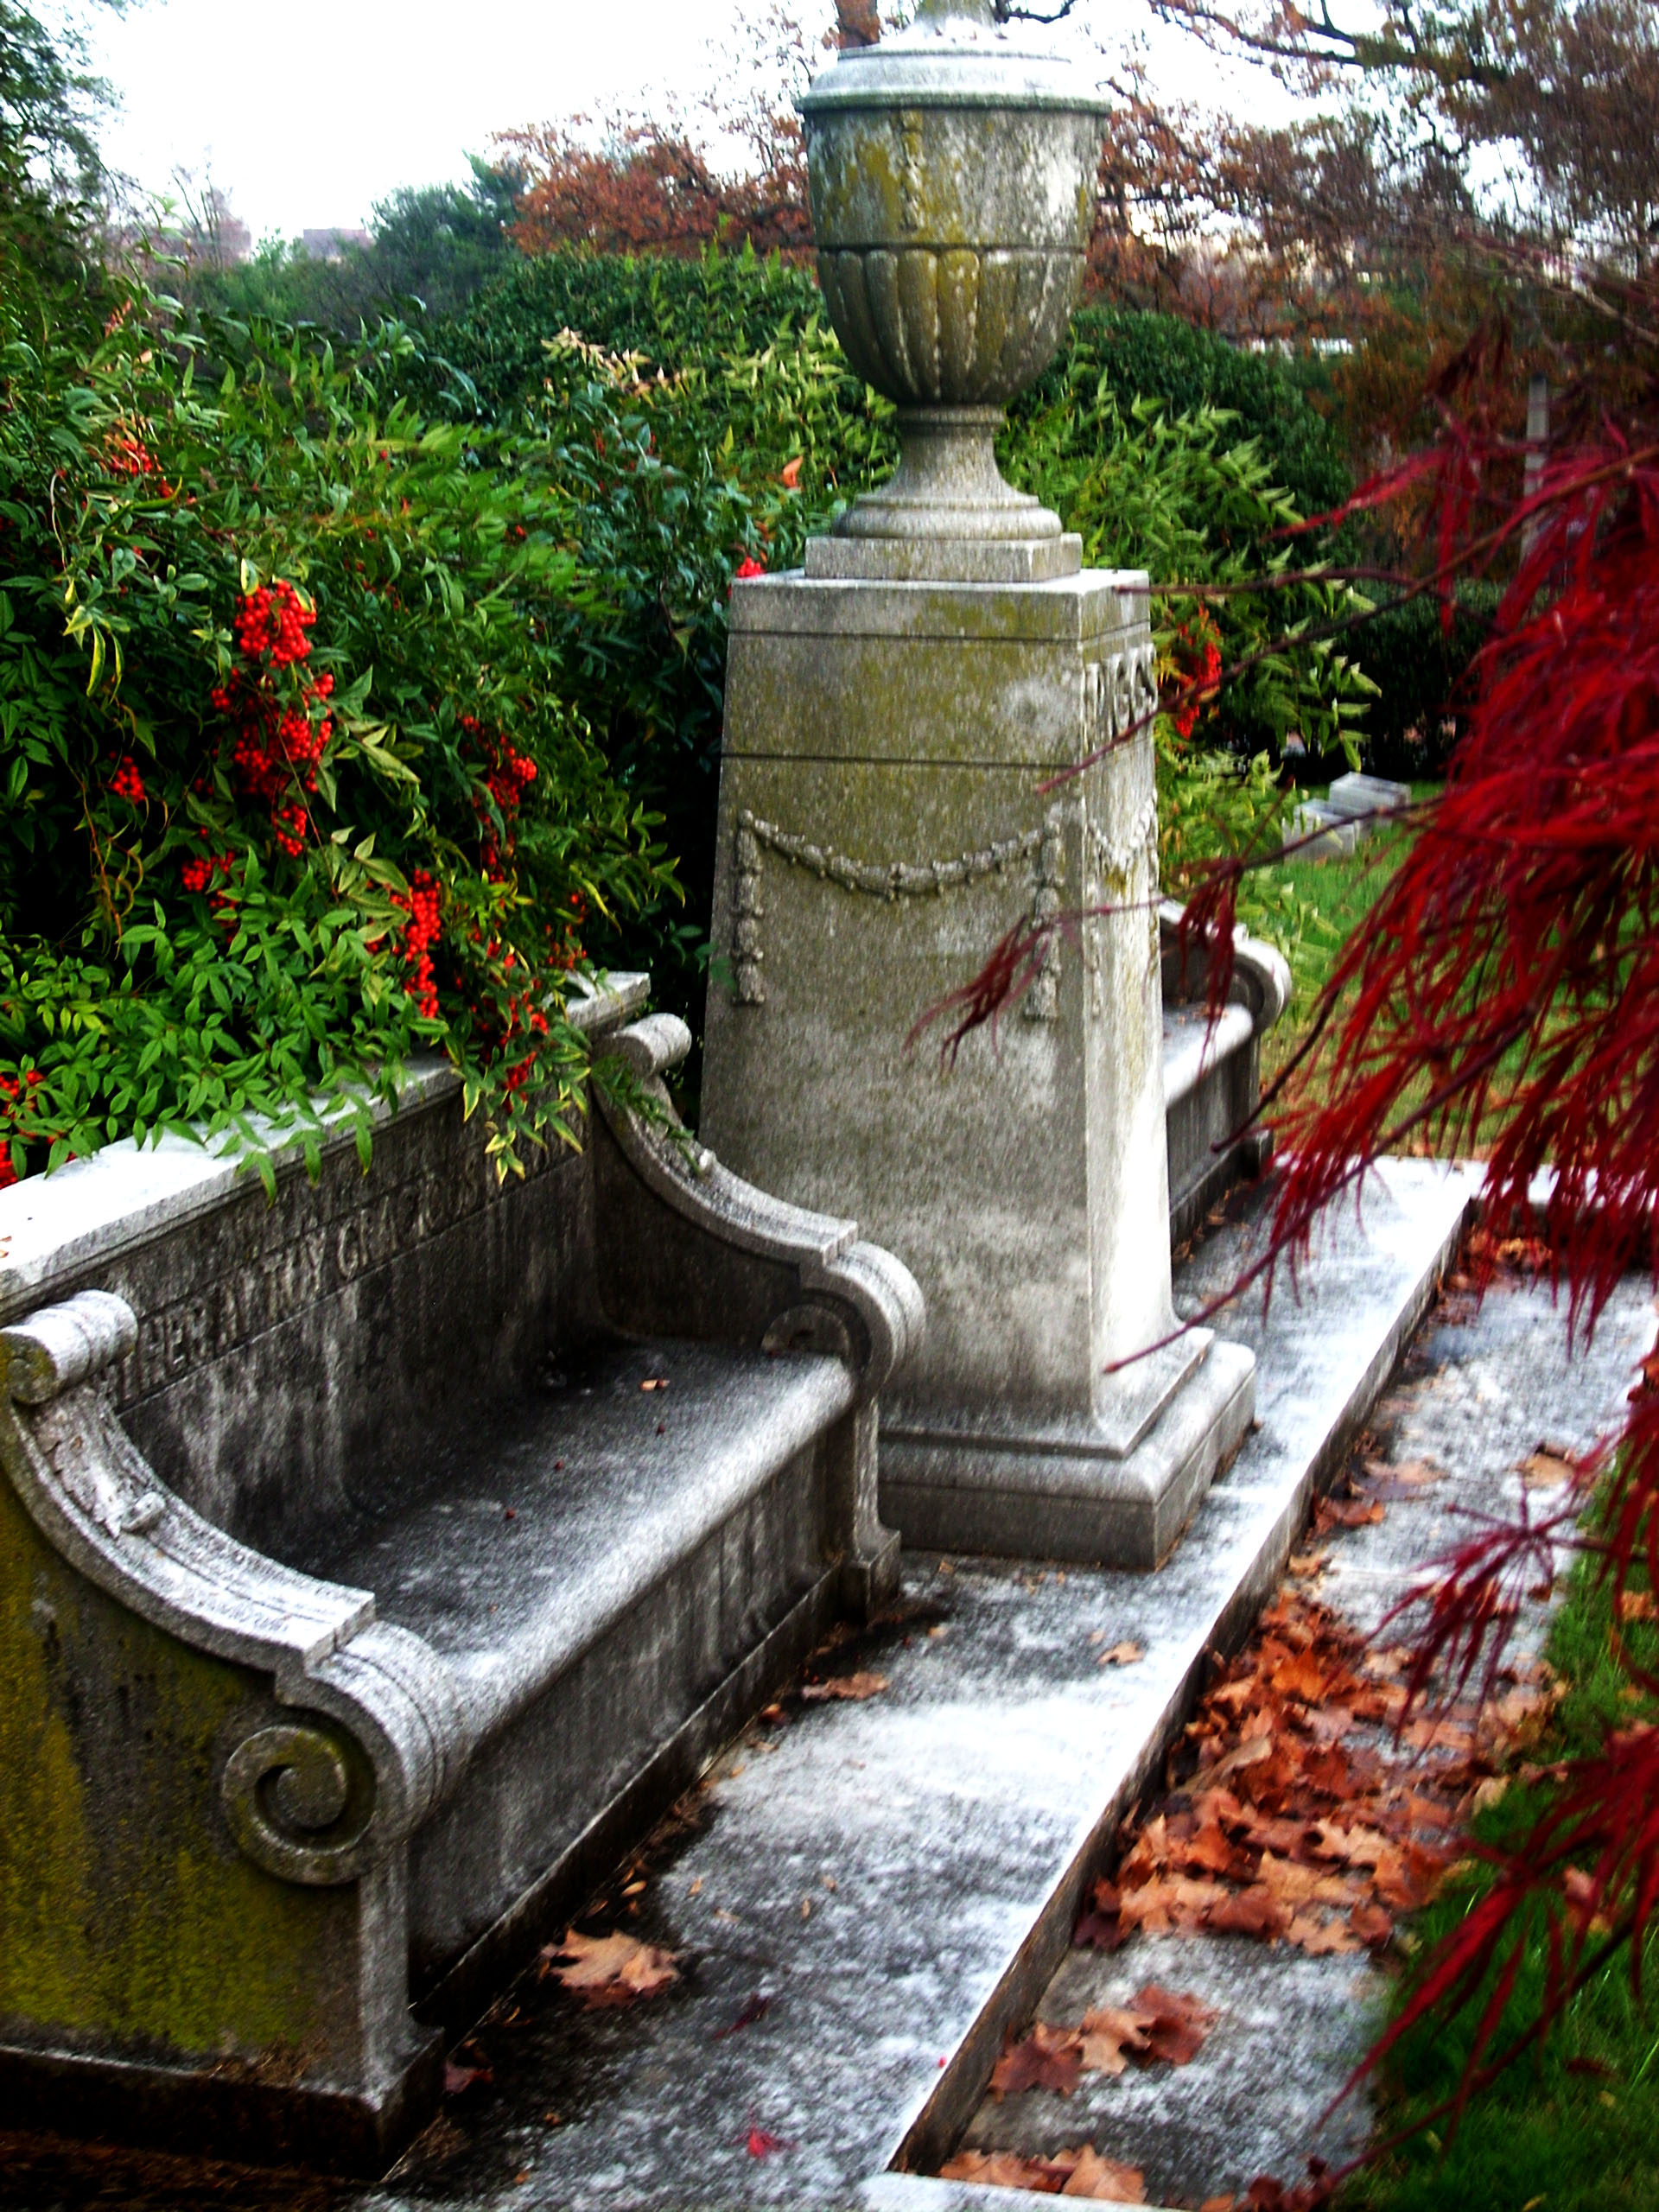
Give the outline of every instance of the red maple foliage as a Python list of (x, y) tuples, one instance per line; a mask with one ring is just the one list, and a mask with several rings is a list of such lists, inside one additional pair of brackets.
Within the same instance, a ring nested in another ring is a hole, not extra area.
[[(1410, 810), (1414, 841), (1321, 991), (1302, 1044), (1264, 1102), (1286, 1160), (1271, 1236), (1249, 1280), (1265, 1278), (1301, 1250), (1328, 1206), (1359, 1194), (1373, 1162), (1418, 1143), (1486, 1158), (1485, 1218), (1501, 1237), (1514, 1224), (1567, 1306), (1570, 1329), (1590, 1332), (1619, 1279), (1637, 1266), (1659, 1280), (1659, 378), (1621, 413), (1588, 411), (1542, 455), (1511, 436), (1513, 372), (1503, 333), (1488, 330), (1437, 381), (1440, 439), (1362, 487), (1344, 513), (1408, 500), (1428, 517), (1424, 568), (1401, 583), (1445, 595), (1459, 575), (1490, 575), (1505, 587), (1491, 632), (1470, 675), (1461, 736), (1442, 792)], [(1621, 1731), (1592, 1757), (1568, 1765), (1552, 1807), (1440, 1948), (1368, 2067), (1436, 2009), (1482, 2003), (1463, 2098), (1549, 2029), (1574, 1993), (1624, 1944), (1637, 1968), (1659, 1894), (1659, 1729)], [(1601, 1554), (1620, 1618), (1646, 1617), (1659, 1568), (1659, 1358), (1638, 1379), (1622, 1435), (1567, 1484), (1553, 1511), (1479, 1529), (1421, 1591), (1408, 1700), (1459, 1698), (1476, 1669), (1495, 1669), (1522, 1588), (1540, 1580), (1552, 1544)], [(995, 1023), (1040, 969), (1048, 933), (1078, 925), (1074, 913), (1011, 931), (971, 982), (929, 1017), (953, 1016), (947, 1052), (980, 1023)], [(1278, 854), (1212, 862), (1185, 911), (1185, 931), (1210, 947), (1212, 1000), (1226, 996), (1237, 893), (1244, 872)], [(1548, 1969), (1541, 2011), (1520, 2030), (1505, 2012), (1541, 1916)], [(1592, 1525), (1583, 1516), (1593, 1482), (1605, 1503)], [(1640, 1689), (1659, 1692), (1625, 1650), (1624, 1664)]]
[(777, 164), (753, 174), (724, 175), (689, 135), (645, 118), (625, 123), (596, 145), (585, 138), (576, 124), (545, 124), (501, 134), (500, 139), (528, 174), (512, 236), (527, 254), (575, 245), (605, 253), (652, 252), (694, 257), (713, 242), (802, 258), (810, 249), (804, 153), (798, 137)]

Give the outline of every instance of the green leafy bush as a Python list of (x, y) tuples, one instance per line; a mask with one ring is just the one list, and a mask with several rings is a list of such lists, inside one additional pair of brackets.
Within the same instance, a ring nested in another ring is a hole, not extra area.
[(1443, 621), (1440, 602), (1433, 594), (1384, 607), (1360, 634), (1355, 649), (1378, 684), (1379, 696), (1363, 734), (1366, 765), (1377, 773), (1408, 779), (1441, 776), (1456, 736), (1460, 685), (1475, 654), (1485, 641), (1500, 593), (1497, 586), (1466, 582), (1459, 586), (1450, 627)]
[[(662, 997), (698, 1021), (712, 891), (728, 591), (741, 562), (782, 568), (895, 457), (893, 410), (852, 377), (808, 277), (744, 257), (646, 265), (570, 255), (531, 266), (422, 340), (391, 323), (352, 346), (222, 318), (158, 342), (154, 305), (90, 336), (9, 315), (0, 429), (0, 501), (8, 558), (0, 602), (0, 1067), (12, 1096), (10, 1173), (124, 1134), (197, 1119), (251, 1136), (256, 1116), (315, 1117), (313, 1103), (390, 1076), (417, 1043), (446, 1049), (484, 1103), (502, 1156), (564, 1127), (580, 1048), (556, 1011), (563, 977), (576, 956), (652, 966)], [(1122, 410), (1101, 360), (1081, 343), (1046, 399), (1009, 427), (1004, 466), (1084, 532), (1090, 560), (1150, 566), (1160, 581), (1221, 587), (1281, 563), (1292, 507), (1262, 452), (1219, 411)], [(1358, 711), (1363, 682), (1329, 649), (1270, 650), (1274, 629), (1329, 611), (1329, 593), (1211, 594), (1160, 601), (1159, 639), (1175, 712), (1159, 728), (1168, 880), (1216, 850), (1272, 840), (1281, 801), (1266, 756), (1291, 727), (1336, 741)], [(1224, 721), (1193, 679), (1249, 650), (1259, 664)]]
[(401, 188), (374, 207), (368, 243), (348, 240), (335, 257), (313, 257), (298, 240), (266, 239), (247, 262), (223, 264), (212, 253), (189, 258), (175, 280), (192, 314), (288, 322), (313, 321), (349, 340), (385, 315), (454, 315), (487, 283), (518, 264), (507, 229), (514, 220), (518, 174), (473, 157), (471, 182)]
[(158, 342), (142, 301), (87, 347), (39, 303), (27, 322), (9, 296), (0, 328), (0, 1062), (11, 1130), (2, 1179), (126, 1134), (198, 1122), (257, 1143), (260, 1115), (315, 1133), (318, 1100), (362, 1096), (422, 1042), (446, 1049), (488, 1115), (501, 1161), (565, 1128), (581, 1049), (559, 1008), (588, 923), (663, 895), (671, 880), (648, 814), (610, 772), (564, 691), (558, 641), (585, 587), (571, 548), (571, 500), (542, 442), (425, 421), (396, 392), (411, 343), (394, 325), (353, 359), (295, 337), (224, 325), (213, 333), (217, 387), (198, 386), (195, 346)]
[(1014, 409), (1016, 420), (1046, 412), (1073, 381), (1077, 357), (1086, 357), (1126, 420), (1140, 399), (1158, 403), (1172, 417), (1220, 410), (1230, 416), (1238, 439), (1255, 441), (1268, 473), (1302, 517), (1326, 513), (1345, 500), (1352, 486), (1345, 464), (1325, 423), (1274, 355), (1248, 353), (1172, 316), (1096, 304), (1083, 308), (1074, 319), (1069, 347)]
[(650, 371), (670, 372), (761, 353), (775, 342), (785, 343), (823, 315), (823, 297), (810, 271), (758, 256), (747, 246), (734, 255), (710, 249), (697, 258), (610, 256), (572, 249), (519, 260), (458, 316), (433, 334), (433, 352), (467, 379), (473, 399), (486, 414), (499, 414), (534, 397), (545, 372), (545, 345), (567, 330), (616, 357), (639, 354)]

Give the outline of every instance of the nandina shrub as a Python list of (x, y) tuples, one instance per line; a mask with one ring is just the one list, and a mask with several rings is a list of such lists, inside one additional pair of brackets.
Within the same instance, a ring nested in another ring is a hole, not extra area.
[(462, 1072), (502, 1164), (521, 1161), (525, 1144), (566, 1134), (583, 1052), (561, 1008), (592, 917), (614, 920), (674, 888), (647, 810), (618, 783), (569, 699), (563, 655), (579, 579), (569, 503), (541, 442), (427, 423), (395, 393), (409, 342), (391, 326), (348, 359), (300, 334), (216, 328), (214, 389), (197, 384), (198, 345), (137, 293), (100, 333), (58, 326), (39, 300), (27, 327), (10, 297), (0, 336), (0, 1181), (163, 1126), (206, 1123), (262, 1148), (261, 1116), (298, 1127), (314, 1150), (320, 1102), (354, 1098), (366, 1142), (365, 1084), (388, 1086), (413, 1048), (440, 1048)]

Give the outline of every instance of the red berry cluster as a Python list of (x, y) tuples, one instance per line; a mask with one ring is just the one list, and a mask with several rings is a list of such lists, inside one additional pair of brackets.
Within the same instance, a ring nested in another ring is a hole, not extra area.
[(111, 474), (135, 479), (156, 474), (159, 465), (141, 439), (129, 433), (111, 430), (104, 442), (104, 465)]
[(0, 1077), (0, 1190), (10, 1188), (20, 1179), (11, 1162), (11, 1128), (15, 1123), (16, 1109), (24, 1097), (25, 1090), (41, 1084), (44, 1078), (38, 1070), (25, 1072), (21, 1081)]
[(296, 858), (303, 852), (308, 823), (307, 797), (316, 789), (316, 768), (333, 734), (332, 720), (320, 710), (334, 691), (334, 677), (324, 672), (310, 682), (288, 677), (288, 704), (279, 694), (277, 671), (289, 671), (311, 654), (308, 631), (316, 619), (290, 583), (280, 579), (240, 599), (232, 626), (246, 664), (212, 692), (213, 704), (240, 724), (232, 759), (243, 798), (269, 810), (275, 842), (280, 849)]
[(474, 802), (480, 821), (480, 863), (482, 872), (490, 881), (503, 881), (516, 852), (514, 826), (526, 793), (538, 773), (535, 761), (518, 753), (499, 733), (489, 729), (474, 716), (464, 715), (460, 717), (461, 726), (484, 758), (484, 782), (501, 826), (480, 796)]
[(112, 795), (137, 804), (145, 803), (147, 793), (140, 772), (130, 756), (124, 756), (110, 782), (109, 788)]
[(234, 855), (227, 851), (210, 855), (206, 855), (185, 861), (181, 870), (181, 878), (184, 888), (192, 893), (207, 892), (213, 885), (215, 874), (229, 879), (232, 868)]
[(752, 556), (747, 556), (740, 563), (734, 575), (734, 582), (764, 576), (768, 573), (763, 563)]
[(269, 587), (262, 586), (241, 599), (233, 624), (241, 652), (251, 659), (268, 655), (273, 667), (285, 667), (308, 657), (311, 648), (306, 632), (315, 625), (315, 611), (304, 606), (296, 588), (284, 579), (277, 579)]
[(1174, 680), (1174, 696), (1183, 702), (1170, 709), (1177, 734), (1184, 740), (1191, 737), (1202, 709), (1212, 701), (1222, 669), (1221, 655), (1214, 634), (1205, 634), (1208, 621), (1200, 617), (1204, 626), (1196, 639), (1185, 623), (1177, 632), (1177, 671)]
[(436, 1020), (440, 1011), (431, 950), (441, 936), (441, 890), (435, 878), (423, 870), (410, 876), (409, 894), (391, 893), (392, 903), (410, 917), (403, 932), (403, 953), (406, 972), (405, 988), (416, 1001), (421, 1015)]
[(569, 916), (558, 925), (550, 926), (548, 931), (549, 956), (554, 966), (568, 972), (585, 956), (579, 933), (587, 918), (588, 906), (585, 895), (573, 891), (569, 898)]

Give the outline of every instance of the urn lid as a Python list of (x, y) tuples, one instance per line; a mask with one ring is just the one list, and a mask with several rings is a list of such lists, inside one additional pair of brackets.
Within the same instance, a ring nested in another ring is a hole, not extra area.
[(923, 0), (912, 28), (868, 48), (844, 49), (795, 103), (808, 121), (849, 110), (941, 107), (992, 107), (1105, 114), (1110, 106), (1100, 88), (1070, 62), (1031, 43), (1029, 31), (1022, 26), (995, 22), (990, 0)]

